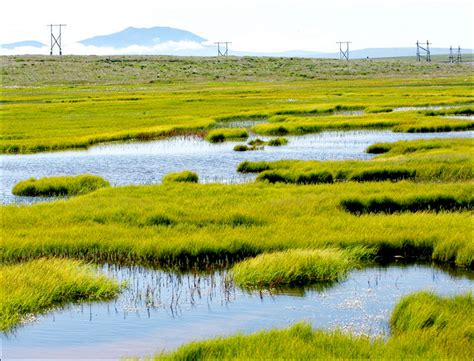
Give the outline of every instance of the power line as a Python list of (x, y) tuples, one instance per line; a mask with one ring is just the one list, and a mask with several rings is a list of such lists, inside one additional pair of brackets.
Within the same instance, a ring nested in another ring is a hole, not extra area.
[(53, 55), (54, 49), (57, 46), (59, 50), (59, 55), (62, 55), (62, 27), (66, 27), (66, 24), (49, 24), (48, 27), (50, 27), (50, 55)]

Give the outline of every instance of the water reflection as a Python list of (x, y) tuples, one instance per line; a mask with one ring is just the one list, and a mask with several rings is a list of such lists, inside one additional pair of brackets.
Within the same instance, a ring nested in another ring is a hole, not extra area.
[(440, 269), (427, 265), (375, 267), (352, 271), (346, 280), (328, 288), (321, 289), (313, 287), (288, 290), (252, 292), (240, 290), (229, 281), (228, 272), (224, 270), (208, 274), (192, 273), (179, 274), (138, 267), (123, 267), (106, 264), (103, 269), (109, 275), (128, 282), (128, 287), (115, 301), (76, 305), (40, 317), (34, 322), (18, 328), (13, 334), (3, 335), (3, 357), (8, 358), (33, 358), (40, 354), (45, 358), (69, 358), (73, 355), (78, 358), (117, 358), (129, 355), (145, 356), (164, 349), (172, 349), (189, 341), (242, 332), (253, 332), (263, 328), (284, 327), (302, 320), (309, 322), (315, 327), (330, 329), (338, 328), (359, 334), (378, 335), (389, 335), (388, 320), (393, 307), (403, 295), (423, 289), (429, 289), (441, 294), (456, 294), (474, 290), (474, 281), (463, 274), (451, 275)]
[[(232, 142), (220, 144), (211, 144), (199, 138), (193, 137), (176, 137), (165, 140), (142, 143), (111, 144), (93, 147), (86, 151), (73, 151), (24, 155), (2, 155), (0, 159), (2, 168), (1, 198), (3, 203), (28, 203), (45, 200), (13, 196), (11, 190), (17, 182), (32, 177), (36, 178), (59, 175), (75, 175), (83, 173), (89, 173), (102, 176), (115, 185), (142, 184), (160, 183), (163, 176), (168, 173), (188, 169), (198, 173), (202, 182), (239, 183), (252, 181), (256, 175), (236, 173), (237, 165), (244, 160), (255, 161), (273, 161), (283, 159), (324, 160), (369, 159), (373, 156), (365, 153), (365, 148), (374, 143), (416, 139), (474, 137), (472, 132), (424, 133), (409, 134), (405, 133), (395, 133), (388, 131), (345, 131), (343, 132), (326, 132), (296, 137), (288, 137), (290, 144), (280, 147), (265, 147), (264, 151), (252, 152), (234, 152), (233, 147), (238, 143)], [(270, 138), (262, 137), (265, 141)]]

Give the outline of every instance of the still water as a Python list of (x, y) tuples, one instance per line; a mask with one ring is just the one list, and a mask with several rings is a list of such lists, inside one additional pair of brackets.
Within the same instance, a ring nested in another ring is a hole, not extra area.
[[(237, 165), (243, 161), (273, 161), (282, 159), (325, 160), (370, 159), (372, 155), (365, 153), (365, 149), (373, 143), (403, 140), (441, 138), (473, 138), (474, 132), (420, 133), (394, 133), (390, 131), (335, 131), (301, 136), (290, 136), (288, 145), (280, 147), (266, 147), (262, 151), (236, 152), (232, 149), (239, 142), (229, 142), (218, 144), (211, 144), (197, 137), (177, 137), (164, 140), (140, 143), (113, 144), (96, 146), (84, 151), (73, 151), (24, 155), (0, 155), (2, 183), (0, 193), (2, 203), (27, 203), (39, 200), (27, 197), (16, 197), (10, 192), (17, 182), (32, 177), (36, 178), (61, 175), (76, 175), (84, 173), (99, 175), (107, 179), (114, 185), (145, 184), (160, 183), (165, 174), (186, 169), (198, 172), (201, 182), (239, 183), (253, 180), (256, 175), (236, 173)], [(259, 137), (268, 141), (269, 137)]]
[(2, 335), (4, 358), (81, 359), (115, 359), (126, 356), (144, 356), (165, 350), (170, 350), (186, 342), (239, 332), (249, 333), (266, 328), (285, 327), (299, 321), (305, 321), (317, 328), (333, 329), (338, 328), (359, 334), (378, 335), (385, 337), (389, 335), (389, 318), (394, 306), (403, 295), (420, 290), (431, 290), (444, 295), (462, 293), (474, 290), (474, 274), (450, 274), (442, 270), (426, 265), (375, 267), (351, 272), (346, 280), (324, 289), (302, 288), (279, 293), (259, 292), (250, 293), (237, 288), (227, 280), (225, 271), (208, 275), (192, 274), (181, 275), (138, 267), (122, 267), (110, 265), (102, 267), (105, 273), (120, 280), (126, 280), (129, 286), (117, 299), (110, 302), (75, 305), (40, 316), (34, 321), (18, 328), (14, 333)]

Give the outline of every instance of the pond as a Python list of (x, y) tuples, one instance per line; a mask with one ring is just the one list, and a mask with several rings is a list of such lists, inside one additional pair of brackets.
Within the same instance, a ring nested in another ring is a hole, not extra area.
[[(238, 183), (252, 181), (256, 175), (236, 173), (237, 165), (243, 161), (273, 161), (282, 159), (325, 160), (370, 159), (373, 155), (365, 153), (365, 148), (374, 143), (416, 139), (474, 137), (474, 132), (418, 133), (396, 133), (389, 131), (332, 131), (302, 136), (290, 136), (288, 145), (280, 147), (265, 147), (263, 151), (241, 152), (234, 152), (233, 147), (240, 142), (229, 142), (217, 144), (211, 144), (198, 137), (176, 137), (168, 139), (143, 143), (118, 143), (91, 147), (89, 150), (23, 155), (2, 155), (0, 159), (2, 170), (1, 195), (2, 203), (27, 203), (45, 200), (26, 197), (15, 197), (11, 192), (14, 185), (19, 181), (33, 177), (41, 177), (61, 175), (77, 175), (83, 173), (95, 174), (104, 177), (114, 185), (147, 184), (160, 183), (164, 174), (187, 169), (197, 172), (202, 182)], [(271, 138), (259, 137), (266, 140)]]
[(124, 267), (105, 265), (102, 270), (107, 274), (120, 280), (128, 280), (128, 288), (115, 300), (109, 302), (75, 305), (40, 316), (34, 321), (20, 327), (13, 333), (2, 335), (4, 359), (22, 358), (27, 359), (40, 357), (44, 359), (71, 358), (115, 359), (126, 356), (144, 356), (165, 350), (170, 350), (190, 341), (239, 332), (249, 333), (265, 328), (284, 327), (303, 320), (318, 328), (333, 329), (337, 328), (359, 334), (388, 337), (390, 312), (403, 295), (420, 290), (431, 290), (443, 295), (463, 293), (474, 289), (473, 274), (452, 274), (429, 265), (393, 265), (386, 267), (377, 266), (351, 272), (346, 280), (324, 289), (312, 288), (303, 288), (272, 294), (268, 292), (245, 292), (226, 280), (226, 271), (206, 275), (198, 274), (178, 274), (137, 267)]

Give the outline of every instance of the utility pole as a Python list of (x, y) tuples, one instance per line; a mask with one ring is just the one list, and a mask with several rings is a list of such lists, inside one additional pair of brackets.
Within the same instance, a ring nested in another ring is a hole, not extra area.
[(217, 56), (228, 56), (228, 52), (229, 50), (228, 48), (231, 43), (232, 45), (232, 42), (224, 41), (226, 42), (215, 42), (214, 44), (218, 45), (217, 46), (218, 53)]
[(417, 61), (421, 61), (422, 55), (421, 56), (421, 51), (424, 51), (425, 53), (425, 59), (427, 62), (431, 62), (431, 55), (429, 47), (432, 44), (427, 41), (426, 44), (426, 48), (420, 45), (419, 41), (416, 42), (417, 48), (417, 53), (416, 51)]
[[(335, 42), (339, 44), (340, 49), (340, 60), (345, 60), (349, 61), (349, 44), (352, 42), (348, 41), (343, 41), (345, 42)], [(344, 44), (346, 45), (345, 47), (346, 49), (344, 50), (342, 45)]]
[(456, 60), (457, 63), (461, 63), (462, 61), (461, 49), (460, 46), (458, 46)]
[(454, 55), (452, 46), (450, 46), (450, 51), (448, 61), (449, 59), (449, 63), (454, 63)]
[(61, 57), (62, 53), (62, 27), (66, 27), (66, 24), (49, 24), (48, 27), (50, 27), (50, 55), (53, 55), (54, 48), (57, 46), (59, 50), (59, 54)]

